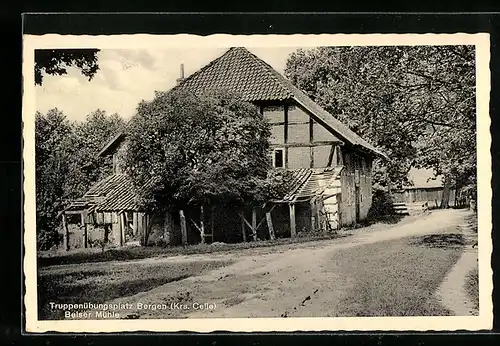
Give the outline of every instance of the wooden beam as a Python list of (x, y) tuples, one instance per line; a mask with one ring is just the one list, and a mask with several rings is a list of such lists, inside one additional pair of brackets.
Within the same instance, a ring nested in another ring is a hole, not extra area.
[(288, 105), (284, 105), (284, 143), (287, 143), (288, 141)]
[[(309, 123), (309, 121), (300, 121), (290, 122), (288, 119), (288, 125), (308, 125)], [(274, 122), (269, 125), (271, 126), (281, 126), (285, 125), (285, 124), (284, 120), (283, 122)]]
[(336, 152), (336, 146), (334, 145), (332, 145), (330, 149), (330, 151), (328, 159), (327, 167), (337, 166), (336, 165), (336, 158), (334, 161), (334, 159)]
[(87, 214), (83, 213), (81, 215), (81, 222), (83, 229), (83, 244), (84, 248), (87, 248), (88, 246), (88, 232), (86, 220), (86, 215)]
[(290, 221), (290, 225), (291, 237), (296, 237), (297, 233), (296, 232), (296, 228), (295, 209), (295, 205), (296, 204), (293, 203), (289, 204)]
[[(288, 142), (288, 136), (289, 132), (288, 127), (289, 127), (288, 122), (288, 105), (284, 105), (284, 143), (287, 144)], [(283, 166), (284, 168), (288, 168), (288, 159), (289, 161), (288, 154), (288, 147), (285, 147), (284, 150), (284, 156), (283, 160), (284, 162)]]
[(314, 126), (314, 121), (310, 116), (309, 123), (309, 136), (310, 154), (310, 167), (313, 168), (314, 166), (314, 150), (312, 144), (313, 146), (314, 138), (314, 130), (313, 132)]
[(69, 231), (67, 223), (67, 221), (65, 213), (62, 214), (62, 219), (64, 234), (64, 247), (66, 251), (69, 251), (70, 247), (69, 236)]
[(67, 215), (72, 215), (81, 214), (85, 211), (79, 210), (68, 210), (63, 212)]
[(256, 212), (256, 208), (252, 208), (252, 222), (253, 240), (256, 241), (257, 241), (257, 222), (256, 217), (257, 219)]
[(134, 237), (137, 233), (138, 229), (138, 212), (133, 212), (133, 231)]
[(122, 213), (119, 213), (120, 233), (120, 246), (122, 246), (124, 245), (126, 241), (125, 226), (125, 216), (124, 212), (120, 212)]
[(187, 236), (186, 219), (183, 210), (180, 210), (179, 213), (180, 218), (180, 222), (182, 238), (182, 245), (185, 246), (187, 245)]
[(266, 218), (269, 231), (270, 238), (271, 240), (275, 240), (275, 237), (274, 230), (272, 222), (271, 213), (269, 210), (267, 213), (266, 211)]
[(317, 141), (312, 143), (310, 142), (300, 142), (294, 143), (296, 142), (280, 143), (270, 144), (270, 148), (274, 149), (277, 148), (284, 148), (305, 147), (310, 147), (325, 146), (334, 145), (338, 145), (341, 143), (338, 141)]

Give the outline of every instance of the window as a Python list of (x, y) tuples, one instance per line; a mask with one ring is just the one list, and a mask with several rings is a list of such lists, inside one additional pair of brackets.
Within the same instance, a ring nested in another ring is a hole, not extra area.
[(273, 155), (273, 166), (277, 168), (284, 168), (284, 150), (282, 149), (275, 149)]

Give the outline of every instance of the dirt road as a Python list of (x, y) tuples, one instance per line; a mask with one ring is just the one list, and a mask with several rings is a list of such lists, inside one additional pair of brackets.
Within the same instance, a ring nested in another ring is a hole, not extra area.
[[(242, 250), (239, 254), (232, 253), (212, 254), (143, 260), (152, 261), (178, 262), (203, 259), (208, 260), (229, 258), (235, 261), (234, 264), (211, 271), (205, 274), (166, 284), (136, 295), (113, 300), (112, 303), (129, 303), (138, 308), (120, 312), (121, 316), (129, 315), (144, 318), (203, 317), (248, 317), (337, 316), (337, 304), (348, 291), (353, 289), (354, 281), (340, 270), (345, 263), (341, 255), (337, 261), (332, 261), (332, 256), (343, 251), (376, 243), (387, 242), (403, 238), (434, 234), (457, 233), (469, 213), (465, 210), (450, 210), (431, 211), (429, 214), (411, 217), (393, 226), (383, 225), (387, 229), (381, 230), (378, 225), (352, 231), (356, 234), (344, 238), (298, 245), (293, 247), (285, 246), (262, 250), (254, 249)], [(372, 259), (359, 257), (348, 261), (359, 261), (359, 267)]]

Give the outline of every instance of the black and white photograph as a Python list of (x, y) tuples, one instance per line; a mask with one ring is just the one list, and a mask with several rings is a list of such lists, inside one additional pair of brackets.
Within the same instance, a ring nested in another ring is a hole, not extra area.
[(426, 330), (487, 329), (492, 325), (491, 230), (491, 169), (489, 120), (489, 38), (487, 34), (419, 35), (326, 35), (194, 36), (35, 36), (25, 37), (23, 120), (24, 126), (25, 261), (27, 326), (29, 331), (167, 331), (384, 330)]

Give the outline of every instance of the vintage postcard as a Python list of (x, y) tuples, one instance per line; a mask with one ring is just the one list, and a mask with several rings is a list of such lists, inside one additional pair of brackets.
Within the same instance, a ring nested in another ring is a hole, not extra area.
[(422, 331), (487, 330), (492, 328), (491, 197), (489, 34), (274, 35), (121, 35), (111, 36), (25, 35), (24, 40), (23, 81), (24, 246), (26, 330), (30, 332), (237, 331)]

